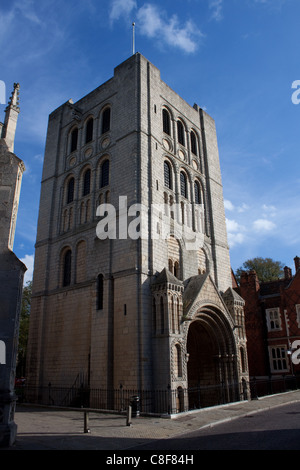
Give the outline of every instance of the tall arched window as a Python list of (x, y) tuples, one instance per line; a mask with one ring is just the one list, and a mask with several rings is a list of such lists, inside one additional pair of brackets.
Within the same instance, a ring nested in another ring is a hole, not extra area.
[(97, 310), (102, 310), (103, 308), (103, 276), (101, 273), (97, 278)]
[(181, 121), (177, 121), (177, 127), (178, 141), (180, 144), (184, 146), (185, 144), (184, 131), (184, 127)]
[(187, 198), (187, 183), (186, 176), (184, 172), (180, 172), (180, 189), (181, 195), (186, 198)]
[(77, 149), (78, 137), (78, 128), (75, 128), (71, 133), (71, 139), (70, 152), (72, 152), (76, 150)]
[(161, 297), (160, 300), (160, 330), (163, 335), (164, 332), (164, 306), (163, 297)]
[(194, 155), (197, 155), (198, 154), (197, 149), (197, 139), (195, 134), (192, 130), (190, 135), (191, 141), (191, 150)]
[(107, 132), (110, 130), (110, 125), (111, 111), (109, 107), (105, 109), (102, 114), (102, 134), (106, 133)]
[(65, 253), (63, 259), (63, 286), (69, 286), (71, 283), (71, 267), (72, 257), (72, 253), (70, 249), (68, 249)]
[(172, 189), (172, 179), (171, 168), (169, 163), (165, 161), (164, 164), (164, 184), (167, 188)]
[(170, 116), (167, 110), (165, 109), (164, 108), (162, 112), (163, 114), (163, 132), (164, 132), (169, 135), (171, 134), (171, 129)]
[(176, 347), (176, 360), (177, 364), (176, 365), (177, 373), (177, 377), (182, 377), (182, 361), (181, 348), (179, 344), (176, 344), (175, 349)]
[(153, 319), (152, 317), (153, 321), (153, 331), (156, 332), (157, 327), (157, 323), (156, 306), (156, 301), (154, 297), (153, 300)]
[(246, 372), (246, 367), (245, 352), (243, 347), (240, 347), (240, 351), (241, 363), (242, 372)]
[(86, 137), (85, 142), (87, 143), (93, 140), (93, 118), (91, 118), (87, 121), (86, 128)]
[(73, 177), (68, 181), (67, 188), (67, 204), (73, 202), (74, 198), (74, 189), (75, 181)]
[(195, 203), (197, 204), (201, 204), (201, 195), (200, 186), (198, 182), (196, 181), (194, 184), (194, 191)]
[(84, 174), (83, 181), (83, 196), (85, 196), (89, 194), (90, 192), (91, 172), (91, 170), (89, 169), (87, 169)]
[(109, 160), (105, 160), (102, 165), (101, 167), (100, 184), (100, 188), (102, 188), (109, 185)]

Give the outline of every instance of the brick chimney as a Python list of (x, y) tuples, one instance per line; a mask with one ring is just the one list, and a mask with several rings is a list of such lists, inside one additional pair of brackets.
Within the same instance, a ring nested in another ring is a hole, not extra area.
[(292, 277), (292, 272), (291, 268), (290, 268), (286, 266), (284, 268), (284, 275), (285, 279), (291, 279)]
[(242, 272), (240, 282), (240, 287), (243, 287), (248, 290), (249, 288), (254, 291), (258, 292), (260, 288), (258, 278), (256, 272), (253, 270), (251, 270), (247, 272)]
[(295, 264), (295, 268), (296, 274), (300, 266), (300, 259), (297, 255), (294, 259)]

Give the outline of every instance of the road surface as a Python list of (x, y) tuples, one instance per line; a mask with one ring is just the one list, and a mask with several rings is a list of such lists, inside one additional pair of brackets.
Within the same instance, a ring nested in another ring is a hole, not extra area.
[(142, 446), (136, 447), (136, 450), (172, 450), (176, 451), (187, 450), (300, 450), (300, 403), (296, 403), (288, 405), (276, 407), (266, 411), (256, 413), (208, 428), (198, 430), (191, 433), (181, 435), (180, 437), (160, 440), (149, 443)]

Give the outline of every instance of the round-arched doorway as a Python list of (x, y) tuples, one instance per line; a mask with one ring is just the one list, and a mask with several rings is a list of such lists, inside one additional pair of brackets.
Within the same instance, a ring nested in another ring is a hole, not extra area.
[(201, 308), (194, 317), (194, 320), (190, 323), (187, 338), (187, 344), (188, 362), (187, 366), (188, 378), (188, 385), (189, 409), (206, 407), (228, 402), (235, 401), (238, 395), (237, 376), (236, 349), (233, 333), (229, 323), (223, 312), (211, 306)]

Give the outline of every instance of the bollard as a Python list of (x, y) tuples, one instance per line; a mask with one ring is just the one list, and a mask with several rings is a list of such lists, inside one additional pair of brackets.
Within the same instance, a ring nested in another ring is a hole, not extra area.
[(90, 433), (90, 430), (88, 424), (89, 426), (89, 413), (86, 411), (84, 411), (84, 433)]
[(131, 423), (132, 413), (132, 407), (130, 403), (127, 410), (127, 415), (126, 424), (127, 426), (131, 426), (132, 422)]
[(139, 416), (140, 414), (139, 402), (140, 400), (139, 396), (133, 396), (132, 398), (131, 396), (130, 404), (132, 407), (132, 417), (135, 418)]

